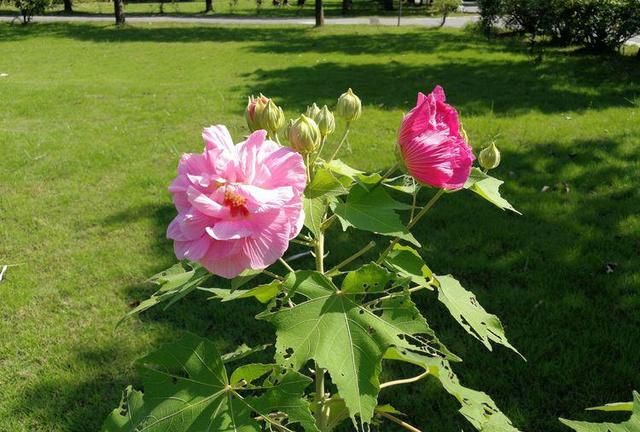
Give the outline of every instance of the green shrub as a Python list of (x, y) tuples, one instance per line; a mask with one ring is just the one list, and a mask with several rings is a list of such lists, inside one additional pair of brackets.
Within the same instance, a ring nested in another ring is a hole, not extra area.
[(38, 14), (42, 14), (50, 4), (50, 0), (13, 0), (14, 6), (19, 10), (23, 20), (23, 24), (27, 24), (31, 21), (33, 16)]
[(640, 33), (640, 0), (479, 0), (481, 11), (481, 25), (487, 32), (500, 23), (512, 31), (528, 35), (532, 41), (541, 36), (565, 45), (574, 44), (584, 45), (595, 50), (615, 50), (636, 34)]
[(442, 15), (442, 19), (441, 26), (443, 26), (449, 14), (457, 11), (461, 4), (461, 0), (433, 0), (432, 7), (435, 12)]

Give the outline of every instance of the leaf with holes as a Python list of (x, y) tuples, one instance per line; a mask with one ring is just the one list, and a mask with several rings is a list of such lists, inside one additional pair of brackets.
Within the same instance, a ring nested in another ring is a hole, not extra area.
[[(300, 369), (310, 360), (315, 360), (320, 367), (327, 369), (354, 421), (359, 417), (362, 426), (371, 422), (377, 402), (382, 357), (389, 347), (393, 346), (420, 351), (429, 356), (445, 356), (449, 353), (440, 343), (405, 291), (393, 294), (371, 292), (364, 297), (365, 303), (361, 294), (350, 294), (337, 288), (333, 282), (318, 272), (299, 271), (285, 282), (285, 286), (295, 284), (288, 290), (295, 293), (294, 302), (302, 297), (302, 302), (293, 306), (281, 304), (258, 316), (274, 324), (277, 333), (276, 350), (276, 361), (286, 367)], [(372, 273), (367, 276), (368, 286), (384, 286), (387, 282), (387, 273), (380, 273), (378, 281), (371, 278)]]
[(225, 432), (260, 432), (265, 424), (274, 426), (284, 431), (291, 431), (288, 425), (299, 424), (306, 431), (318, 432), (308, 403), (303, 397), (303, 392), (311, 380), (297, 372), (283, 369), (277, 365), (245, 365), (235, 370), (229, 379), (221, 357), (211, 342), (189, 333), (179, 341), (165, 346), (139, 360), (138, 364), (145, 394), (128, 388), (120, 406), (105, 420), (103, 432), (143, 431), (152, 432), (212, 431)]
[(502, 324), (497, 316), (487, 313), (484, 309), (478, 302), (474, 294), (468, 291), (454, 278), (450, 275), (436, 277), (438, 293), (438, 298), (447, 308), (451, 314), (462, 326), (467, 332), (479, 340), (490, 350), (492, 350), (491, 341), (502, 345), (511, 349), (515, 352), (522, 356), (508, 341)]
[(506, 200), (500, 195), (499, 188), (504, 182), (488, 175), (477, 168), (473, 168), (467, 181), (464, 186), (464, 188), (470, 190), (501, 209), (505, 210), (509, 210), (518, 214), (522, 214), (517, 210)]
[(384, 264), (399, 275), (404, 277), (408, 277), (412, 282), (419, 286), (433, 290), (433, 286), (429, 283), (433, 277), (433, 274), (416, 250), (407, 246), (395, 244), (390, 252), (385, 259)]
[(340, 202), (335, 206), (334, 213), (339, 217), (344, 231), (349, 227), (354, 227), (358, 229), (392, 237), (398, 237), (419, 246), (418, 242), (402, 223), (399, 216), (395, 210), (411, 208), (395, 200), (381, 187), (374, 188), (370, 191), (359, 185), (352, 188), (345, 202)]
[(461, 406), (459, 411), (473, 426), (476, 430), (484, 432), (520, 432), (512, 424), (506, 415), (500, 411), (493, 400), (485, 393), (468, 388), (461, 385), (449, 362), (445, 359), (426, 355), (422, 352), (409, 349), (399, 349), (393, 346), (385, 354), (384, 359), (412, 363), (425, 369), (432, 377), (436, 378), (447, 392), (458, 400)]
[(628, 421), (620, 423), (595, 423), (567, 420), (561, 418), (560, 421), (565, 425), (577, 432), (640, 432), (640, 393), (634, 391), (632, 406), (630, 410), (632, 410), (632, 414)]

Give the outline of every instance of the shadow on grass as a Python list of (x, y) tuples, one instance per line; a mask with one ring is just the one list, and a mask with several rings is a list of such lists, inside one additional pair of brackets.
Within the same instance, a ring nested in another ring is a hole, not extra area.
[[(253, 27), (189, 27), (181, 26), (112, 28), (98, 25), (77, 25), (45, 24), (27, 28), (0, 27), (0, 39), (7, 40), (43, 36), (67, 38), (96, 42), (115, 43), (136, 41), (154, 43), (210, 43), (251, 42), (238, 49), (257, 54), (343, 54), (351, 56), (349, 62), (325, 61), (320, 57), (303, 65), (292, 65), (277, 68), (267, 63), (258, 63), (258, 69), (244, 73), (244, 80), (252, 86), (237, 88), (238, 92), (248, 94), (258, 91), (271, 95), (288, 108), (303, 110), (309, 102), (309, 88), (313, 90), (319, 102), (334, 105), (336, 96), (349, 87), (356, 89), (366, 103), (384, 109), (407, 109), (414, 101), (407, 96), (431, 89), (424, 86), (445, 82), (448, 93), (463, 115), (492, 112), (498, 115), (510, 116), (530, 111), (549, 113), (630, 106), (629, 100), (640, 94), (640, 70), (635, 59), (618, 56), (602, 56), (570, 54), (550, 48), (540, 64), (526, 54), (524, 46), (513, 40), (491, 42), (471, 32), (454, 32), (411, 28), (398, 32), (386, 29), (374, 32), (368, 29), (338, 32), (296, 27), (263, 28)], [(418, 66), (403, 62), (404, 55), (440, 53), (439, 61)], [(372, 55), (385, 56), (386, 62), (352, 61), (353, 56)], [(488, 54), (479, 58), (478, 52)]]

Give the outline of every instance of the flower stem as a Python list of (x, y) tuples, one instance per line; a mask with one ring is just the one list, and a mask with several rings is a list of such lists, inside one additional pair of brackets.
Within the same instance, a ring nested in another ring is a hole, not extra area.
[(365, 245), (362, 249), (346, 259), (327, 271), (326, 275), (330, 277), (339, 271), (339, 269), (349, 264), (358, 258), (363, 255), (371, 249), (376, 245), (374, 241), (372, 241)]
[(411, 378), (403, 379), (396, 380), (383, 383), (380, 385), (380, 389), (381, 389), (397, 385), (406, 384), (418, 381), (423, 378), (429, 375), (429, 371), (428, 371), (423, 372), (423, 373)]
[[(326, 421), (324, 409), (325, 397), (325, 389), (324, 380), (325, 370), (319, 367), (318, 363), (315, 361), (315, 386), (316, 390), (314, 403), (316, 404), (315, 411), (316, 425), (321, 432), (326, 431)], [(324, 231), (320, 230), (315, 239), (315, 254), (316, 270), (320, 273), (324, 273)]]
[(422, 431), (398, 418), (388, 413), (383, 412), (379, 412), (379, 413), (382, 417), (386, 418), (399, 425), (405, 429), (412, 432), (422, 432)]
[(279, 260), (285, 267), (288, 271), (292, 273), (296, 271), (284, 260), (285, 259), (279, 258)]
[[(409, 222), (406, 228), (410, 230), (433, 206), (444, 193), (445, 191), (444, 189), (440, 189), (431, 199)], [(376, 263), (381, 264), (389, 253), (390, 253), (394, 246), (399, 242), (400, 238), (396, 237), (383, 252), (380, 256)]]
[(351, 124), (352, 123), (348, 122), (345, 128), (345, 130), (338, 145), (336, 149), (328, 161), (329, 162), (331, 161), (336, 157), (345, 141), (346, 141), (348, 134), (350, 130)]

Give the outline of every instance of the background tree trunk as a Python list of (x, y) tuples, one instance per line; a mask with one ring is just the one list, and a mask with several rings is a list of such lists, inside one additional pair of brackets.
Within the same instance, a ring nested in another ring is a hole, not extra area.
[(353, 0), (343, 0), (342, 5), (342, 14), (344, 15), (351, 11), (353, 8)]
[(322, 0), (315, 0), (315, 15), (316, 25), (317, 27), (325, 25), (324, 24), (324, 16), (323, 5)]
[(205, 0), (205, 13), (214, 11), (213, 10), (213, 0)]
[(114, 0), (114, 11), (115, 15), (116, 25), (121, 25), (125, 24), (125, 18), (123, 0)]
[(69, 13), (67, 14), (73, 13), (72, 4), (72, 0), (64, 0), (64, 13)]

